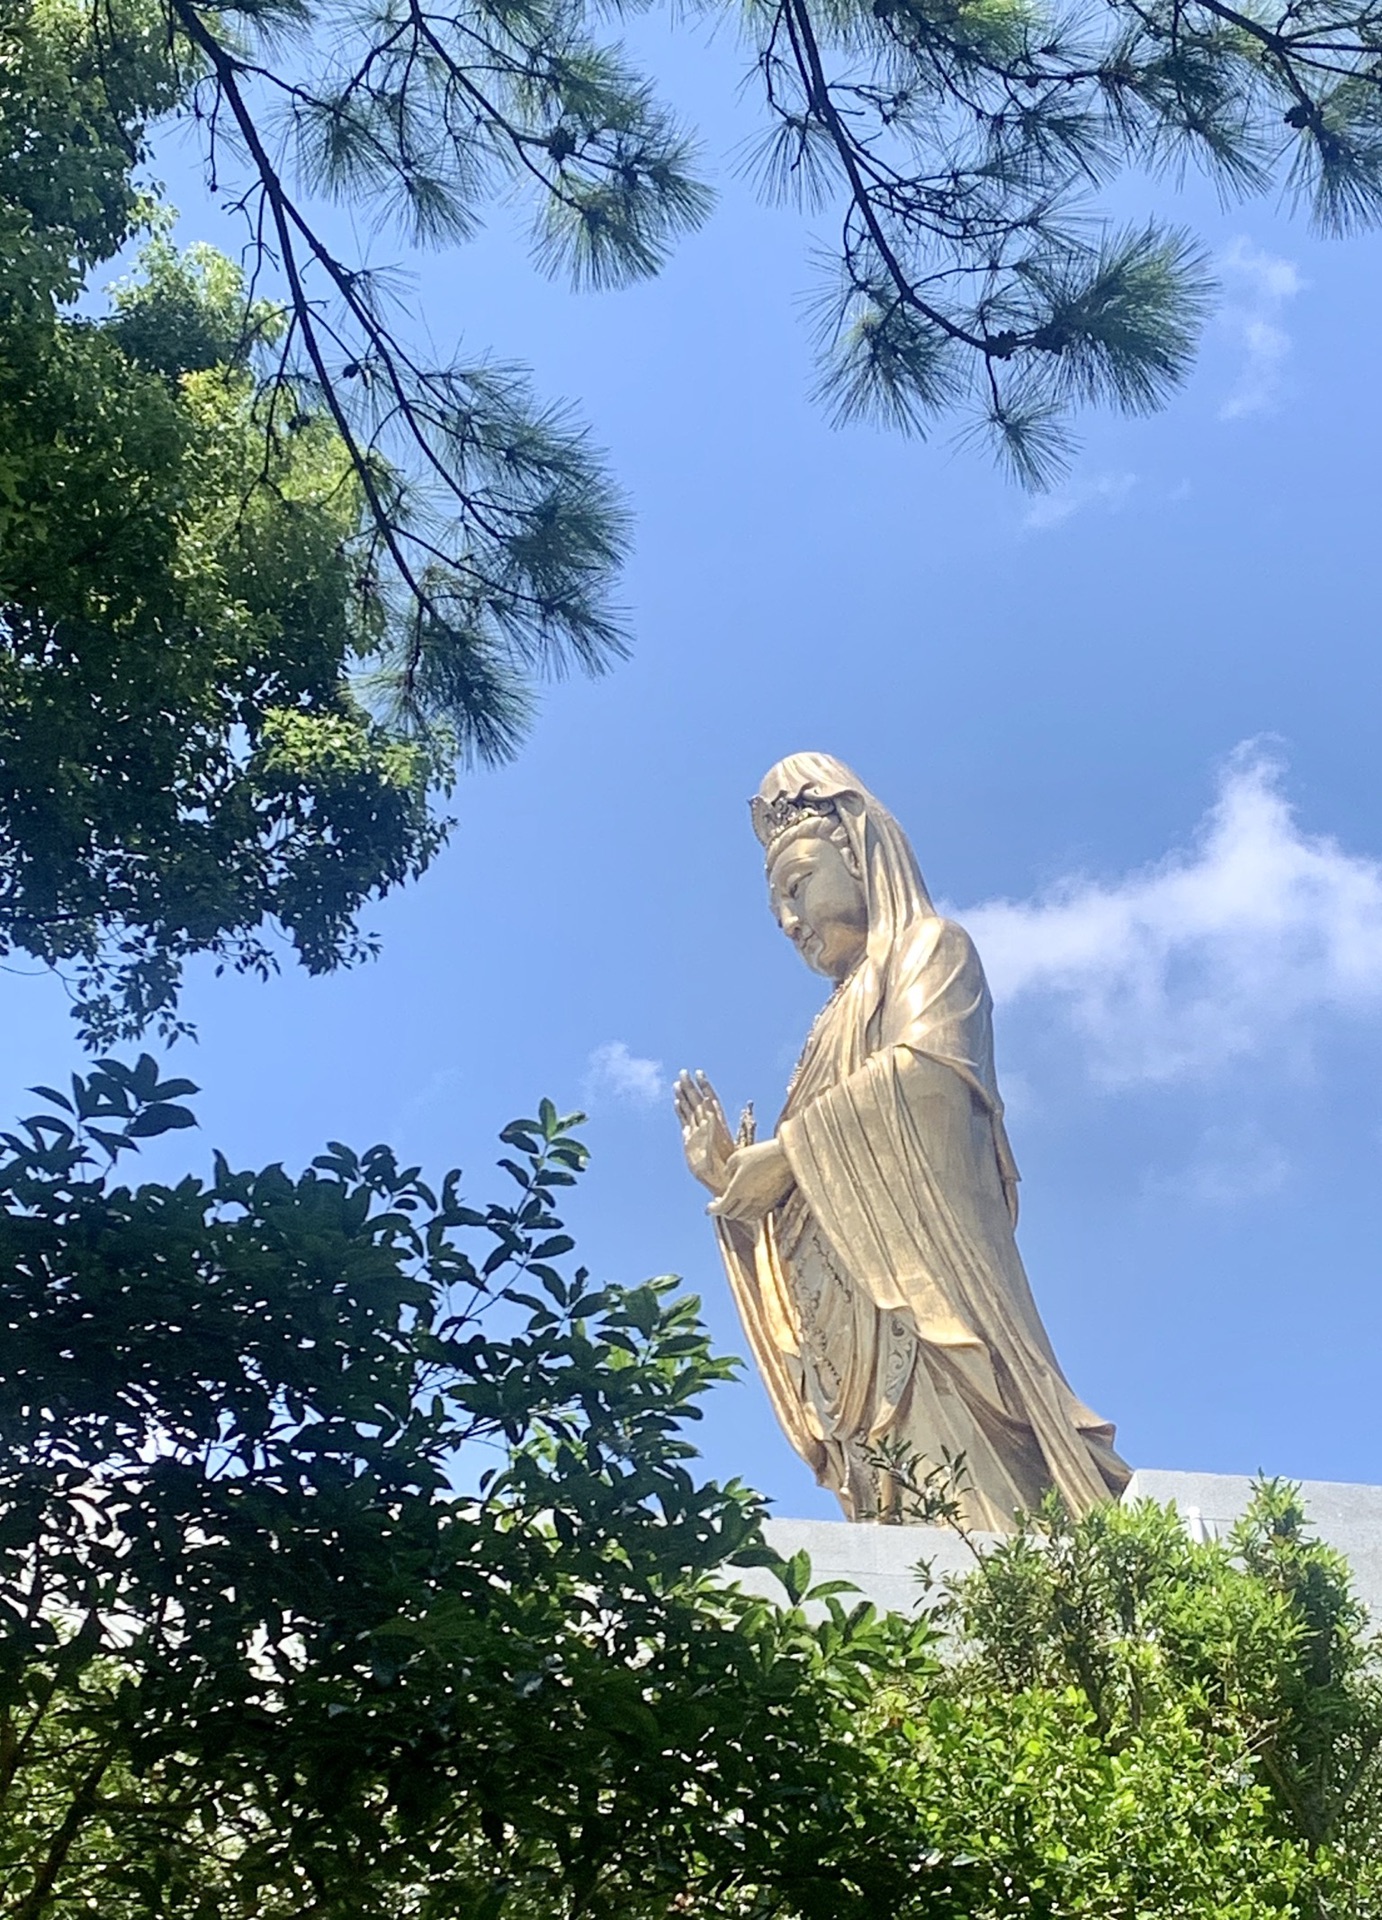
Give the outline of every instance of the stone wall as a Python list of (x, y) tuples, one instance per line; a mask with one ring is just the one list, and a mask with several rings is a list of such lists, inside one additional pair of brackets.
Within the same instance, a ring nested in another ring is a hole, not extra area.
[[(951, 1530), (781, 1518), (768, 1521), (765, 1531), (772, 1546), (786, 1557), (804, 1548), (811, 1558), (814, 1581), (847, 1579), (880, 1609), (909, 1611), (924, 1596), (925, 1587), (916, 1570), (919, 1560), (928, 1563), (934, 1580), (963, 1571), (973, 1563), (969, 1547)], [(1376, 1621), (1382, 1621), (1382, 1487), (1328, 1482), (1303, 1482), (1302, 1494), (1315, 1531), (1350, 1559), (1363, 1598)], [(1123, 1499), (1149, 1498), (1177, 1506), (1194, 1538), (1212, 1538), (1225, 1534), (1247, 1505), (1252, 1485), (1250, 1477), (1139, 1469), (1135, 1474)], [(780, 1587), (764, 1570), (752, 1569), (735, 1576), (745, 1589), (780, 1598)], [(979, 1546), (993, 1536), (977, 1535)]]

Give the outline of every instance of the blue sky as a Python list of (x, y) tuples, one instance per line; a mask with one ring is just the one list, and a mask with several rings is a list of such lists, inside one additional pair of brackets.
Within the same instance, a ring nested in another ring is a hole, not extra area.
[[(1195, 225), (1219, 264), (1223, 296), (1192, 383), (1151, 421), (1094, 416), (1067, 485), (1033, 500), (972, 451), (828, 425), (815, 407), (803, 303), (826, 222), (759, 205), (731, 165), (753, 110), (735, 97), (739, 52), (641, 25), (640, 35), (704, 137), (721, 204), (654, 284), (577, 297), (535, 274), (507, 210), (468, 248), (411, 262), (418, 330), (530, 364), (541, 391), (576, 403), (633, 501), (638, 543), (624, 589), (637, 652), (607, 680), (554, 687), (521, 760), (461, 785), (455, 841), (423, 883), (368, 916), (385, 941), (380, 962), (333, 980), (193, 981), (186, 1001), (201, 1037), (178, 1061), (203, 1086), (202, 1131), (150, 1155), (150, 1166), (204, 1163), (214, 1141), (243, 1162), (306, 1161), (326, 1137), (392, 1141), (436, 1169), (460, 1162), (475, 1194), (495, 1190), (493, 1133), (542, 1094), (589, 1109), (593, 1167), (572, 1211), (584, 1258), (601, 1278), (676, 1271), (701, 1295), (721, 1345), (742, 1348), (701, 1201), (682, 1165), (666, 1082), (684, 1064), (772, 1116), (820, 993), (769, 920), (745, 799), (782, 752), (819, 747), (852, 763), (910, 830), (932, 891), (975, 931), (997, 993), (999, 1068), (1024, 1181), (1021, 1241), (1039, 1301), (1076, 1390), (1112, 1419), (1133, 1465), (1382, 1482), (1376, 1379), (1382, 1342), (1382, 821), (1379, 806), (1378, 385), (1371, 358), (1382, 271), (1380, 241), (1322, 242), (1270, 202), (1222, 210), (1208, 189), (1124, 186), (1121, 211), (1157, 210)], [(778, 1435), (756, 1380), (715, 1397), (700, 1437), (710, 1469), (751, 1479), (791, 1515), (835, 1512)], [(76, 1063), (64, 999), (54, 982), (8, 974), (1, 983), (10, 1028), (3, 1102)], [(235, 245), (235, 231), (171, 147), (159, 163), (184, 214), (179, 236)]]

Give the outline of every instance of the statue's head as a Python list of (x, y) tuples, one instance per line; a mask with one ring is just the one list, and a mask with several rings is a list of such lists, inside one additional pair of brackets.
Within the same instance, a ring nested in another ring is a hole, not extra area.
[(845, 765), (829, 756), (814, 753), (790, 755), (770, 769), (750, 806), (755, 833), (763, 846), (772, 910), (813, 970), (838, 981), (844, 979), (868, 953), (880, 966), (907, 924), (934, 912), (906, 837), (888, 812)]
[(813, 970), (835, 981), (843, 980), (864, 957), (869, 927), (868, 907), (863, 875), (837, 808), (828, 801), (779, 800), (770, 805), (756, 801), (753, 820), (764, 845), (770, 904), (778, 923)]

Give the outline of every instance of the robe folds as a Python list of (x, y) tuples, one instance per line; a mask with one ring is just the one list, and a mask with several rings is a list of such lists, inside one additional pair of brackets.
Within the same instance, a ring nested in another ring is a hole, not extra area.
[(1114, 1428), (1078, 1400), (1065, 1379), (1038, 1315), (1014, 1237), (1017, 1177), (994, 1075), (990, 995), (974, 945), (961, 927), (936, 915), (923, 893), (924, 910), (900, 924), (833, 993), (808, 1040), (776, 1130), (795, 1180), (788, 1197), (755, 1228), (719, 1221), (720, 1247), (745, 1330), (787, 1437), (852, 1519), (877, 1518), (888, 1497), (876, 1455), (881, 1443), (934, 1463), (963, 1454), (962, 1511), (971, 1526), (1002, 1531), (1053, 1486), (1076, 1515), (1122, 1490), (1129, 1471), (1113, 1450)]

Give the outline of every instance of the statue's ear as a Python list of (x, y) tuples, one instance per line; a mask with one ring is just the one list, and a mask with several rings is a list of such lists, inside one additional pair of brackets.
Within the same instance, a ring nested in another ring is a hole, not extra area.
[(840, 851), (845, 864), (850, 873), (862, 886), (865, 882), (865, 876), (847, 829), (841, 824), (831, 830), (830, 837)]

